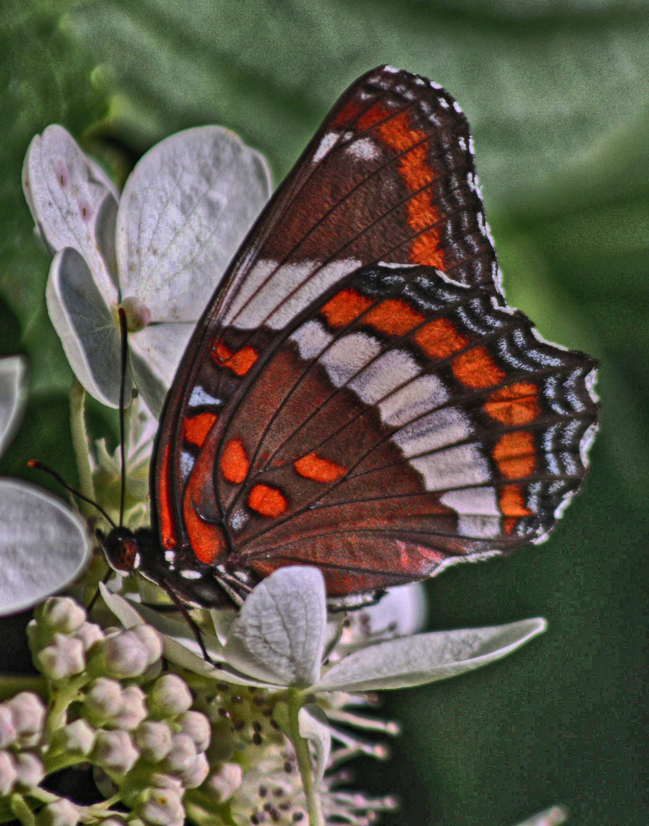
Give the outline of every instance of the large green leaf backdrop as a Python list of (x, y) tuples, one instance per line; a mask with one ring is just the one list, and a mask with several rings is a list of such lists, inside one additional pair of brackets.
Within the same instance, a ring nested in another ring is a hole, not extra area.
[[(66, 400), (71, 376), (43, 303), (48, 257), (33, 240), (31, 221), (20, 188), (20, 166), (30, 138), (52, 121), (63, 124), (119, 177), (156, 141), (182, 128), (207, 123), (225, 124), (267, 155), (278, 184), (338, 95), (358, 75), (383, 61), (426, 75), (447, 87), (459, 100), (473, 128), (481, 181), (511, 303), (525, 310), (549, 339), (593, 353), (601, 362), (602, 426), (587, 484), (550, 541), (502, 561), (455, 569), (429, 585), (431, 629), (502, 623), (537, 614), (549, 618), (549, 633), (509, 659), (459, 680), (387, 696), (383, 712), (403, 720), (404, 732), (388, 764), (360, 764), (358, 785), (401, 795), (402, 810), (390, 823), (506, 826), (558, 800), (569, 808), (572, 824), (643, 824), (640, 713), (643, 650), (641, 582), (645, 577), (647, 469), (649, 462), (649, 82), (649, 7), (640, 0), (399, 0), (197, 0), (99, 0), (83, 2), (4, 0), (0, 14), (0, 353), (26, 352), (31, 366), (30, 404), (21, 433), (0, 467), (1, 472), (37, 479), (23, 464), (31, 455), (48, 461), (74, 480)], [(4, 633), (2, 655), (6, 668), (18, 643)], [(114, 420), (93, 409), (95, 427), (114, 428)]]

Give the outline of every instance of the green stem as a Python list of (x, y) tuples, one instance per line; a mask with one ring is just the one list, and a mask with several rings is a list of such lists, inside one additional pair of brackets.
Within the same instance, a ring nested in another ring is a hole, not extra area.
[(324, 817), (322, 811), (320, 798), (315, 782), (313, 767), (307, 741), (301, 735), (299, 729), (299, 713), (305, 701), (305, 696), (299, 689), (291, 688), (288, 693), (288, 712), (289, 736), (294, 747), (309, 812), (309, 826), (325, 826)]
[(47, 684), (45, 678), (40, 675), (28, 675), (0, 674), (0, 702), (8, 699), (23, 691), (31, 691), (36, 693), (43, 697), (47, 697)]
[(90, 678), (87, 674), (83, 674), (78, 677), (65, 684), (55, 688), (52, 697), (50, 708), (47, 715), (45, 730), (45, 738), (49, 743), (53, 735), (64, 723), (64, 718), (70, 703), (77, 699), (79, 695), (79, 691)]
[[(73, 446), (80, 483), (79, 489), (82, 494), (91, 500), (95, 500), (95, 492), (88, 447), (88, 437), (85, 418), (85, 389), (75, 377), (70, 393), (70, 422)], [(85, 513), (88, 506), (80, 502), (81, 509)]]
[(10, 796), (10, 808), (15, 817), (24, 826), (35, 826), (36, 822), (36, 819), (31, 809), (22, 795), (15, 793)]

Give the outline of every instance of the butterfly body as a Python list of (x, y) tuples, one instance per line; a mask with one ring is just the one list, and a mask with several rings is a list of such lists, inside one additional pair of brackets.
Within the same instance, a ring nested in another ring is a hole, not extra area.
[(467, 123), (449, 94), (417, 76), (383, 67), (358, 80), (343, 96), (247, 238), (196, 328), (165, 403), (151, 468), (152, 530), (135, 538), (142, 547), (125, 555), (117, 537), (104, 544), (109, 560), (135, 565), (185, 604), (210, 605), (242, 600), (255, 583), (282, 565), (307, 564), (322, 569), (330, 599), (344, 607), (370, 600), (386, 587), (427, 578), (457, 559), (474, 559), (544, 539), (582, 479), (597, 412), (593, 386), (594, 361), (541, 340), (525, 315), (507, 307), (500, 291), (498, 267), (478, 190)]

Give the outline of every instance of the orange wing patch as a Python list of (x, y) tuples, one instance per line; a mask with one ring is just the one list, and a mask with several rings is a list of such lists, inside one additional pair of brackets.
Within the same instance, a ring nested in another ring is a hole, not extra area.
[(173, 511), (173, 504), (172, 495), (169, 483), (170, 459), (170, 444), (167, 443), (161, 458), (161, 467), (157, 473), (158, 487), (157, 495), (158, 501), (158, 515), (161, 543), (165, 549), (171, 549), (175, 548), (177, 544), (176, 531), (173, 521), (172, 515)]
[(288, 503), (286, 498), (279, 489), (270, 487), (264, 484), (257, 484), (251, 489), (248, 499), (248, 506), (253, 510), (265, 517), (276, 518), (283, 514), (287, 509)]
[(352, 288), (347, 288), (340, 291), (334, 296), (322, 307), (320, 312), (325, 318), (329, 326), (333, 328), (340, 328), (346, 326), (352, 322), (373, 304), (372, 300), (362, 295)]
[(226, 445), (223, 451), (220, 462), (220, 468), (223, 476), (228, 482), (239, 484), (245, 480), (248, 474), (250, 465), (248, 457), (244, 446), (242, 440), (238, 439), (231, 439)]
[(229, 369), (237, 376), (242, 377), (250, 370), (257, 360), (259, 355), (253, 347), (247, 345), (237, 351), (233, 351), (229, 348), (221, 341), (217, 340), (213, 345), (211, 350), (212, 356), (218, 365)]
[(441, 318), (432, 321), (420, 329), (413, 338), (427, 355), (440, 359), (446, 358), (469, 344), (468, 338), (456, 330), (452, 322), (445, 318)]
[(535, 470), (536, 462), (534, 440), (532, 433), (525, 431), (518, 431), (504, 434), (493, 448), (492, 455), (502, 475), (506, 478), (521, 478), (531, 474)]
[(336, 481), (346, 473), (346, 469), (332, 461), (320, 457), (314, 452), (313, 452), (294, 462), (294, 466), (297, 472), (303, 477), (322, 483), (330, 483)]
[(490, 417), (506, 425), (513, 426), (518, 426), (526, 424), (537, 418), (541, 412), (538, 400), (539, 389), (537, 384), (529, 383), (517, 383), (497, 390), (490, 394), (488, 401), (484, 405), (484, 409)]
[(473, 388), (485, 388), (501, 382), (505, 377), (505, 373), (495, 363), (485, 347), (478, 346), (456, 357), (452, 366), (455, 377), (464, 385)]
[(186, 418), (183, 423), (183, 438), (188, 442), (200, 448), (204, 442), (209, 432), (217, 417), (215, 413), (204, 412), (190, 418)]
[(379, 332), (393, 336), (402, 336), (424, 321), (425, 317), (406, 302), (398, 299), (386, 299), (370, 310), (363, 319), (363, 323), (367, 323)]

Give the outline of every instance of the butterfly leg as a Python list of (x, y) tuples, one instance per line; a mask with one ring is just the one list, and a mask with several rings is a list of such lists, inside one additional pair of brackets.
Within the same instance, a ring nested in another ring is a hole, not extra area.
[(190, 614), (186, 606), (180, 598), (168, 584), (164, 582), (163, 586), (170, 598), (190, 627), (200, 648), (206, 662), (215, 667), (219, 666), (211, 659), (203, 642), (201, 630)]

